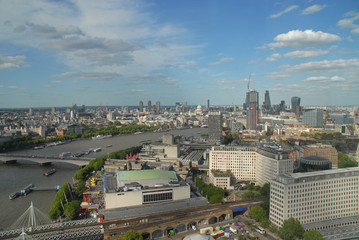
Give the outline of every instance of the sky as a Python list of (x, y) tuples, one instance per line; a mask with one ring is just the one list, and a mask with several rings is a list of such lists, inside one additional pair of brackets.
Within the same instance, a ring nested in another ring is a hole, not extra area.
[(269, 89), (272, 104), (279, 104), (282, 99), (289, 105), (292, 96), (299, 96), (303, 106), (359, 105), (359, 0), (304, 0), (300, 1), (282, 0), (155, 0), (101, 0), (0, 0), (0, 108), (70, 106), (74, 104), (92, 106), (108, 106), (138, 105), (141, 99), (146, 105), (149, 99), (154, 104), (158, 100), (163, 105), (173, 105), (177, 102), (187, 101), (189, 105), (205, 105), (208, 98), (211, 105), (242, 105), (248, 88), (258, 90), (261, 104), (264, 100), (264, 92)]

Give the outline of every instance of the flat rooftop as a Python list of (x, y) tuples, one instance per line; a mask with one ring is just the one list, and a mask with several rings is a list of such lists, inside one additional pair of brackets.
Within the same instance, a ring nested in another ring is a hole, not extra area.
[(132, 182), (137, 181), (150, 180), (161, 179), (171, 181), (178, 181), (176, 174), (174, 171), (154, 170), (134, 170), (132, 171), (118, 171), (117, 177), (120, 182), (125, 181), (130, 181)]

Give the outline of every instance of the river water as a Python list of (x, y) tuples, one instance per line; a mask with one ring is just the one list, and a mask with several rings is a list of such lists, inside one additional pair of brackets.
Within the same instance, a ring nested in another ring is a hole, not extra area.
[[(47, 215), (56, 193), (55, 191), (34, 191), (26, 196), (17, 198), (13, 200), (9, 200), (9, 195), (15, 191), (19, 191), (28, 184), (32, 183), (37, 187), (53, 187), (68, 182), (72, 183), (74, 174), (78, 168), (72, 165), (68, 165), (55, 162), (54, 166), (48, 166), (44, 167), (27, 161), (12, 165), (4, 164), (0, 164), (0, 200), (1, 204), (0, 217), (0, 230), (8, 228), (27, 210), (33, 201), (34, 206)], [(139, 145), (145, 141), (149, 140), (153, 142), (159, 141), (163, 134), (168, 134), (200, 137), (201, 134), (207, 134), (209, 129), (197, 128), (192, 129), (176, 130), (168, 132), (155, 132), (127, 135), (123, 135), (101, 140), (86, 140), (74, 141), (70, 143), (59, 146), (41, 149), (42, 150), (23, 150), (10, 153), (11, 154), (19, 154), (31, 156), (57, 156), (63, 152), (79, 153), (91, 148), (102, 148), (102, 151), (83, 156), (93, 158), (105, 155), (112, 152)], [(43, 176), (43, 173), (53, 168), (56, 168), (56, 173), (48, 177)]]

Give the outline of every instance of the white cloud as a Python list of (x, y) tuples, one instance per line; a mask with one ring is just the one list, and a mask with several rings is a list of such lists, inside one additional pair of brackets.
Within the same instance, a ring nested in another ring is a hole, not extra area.
[(276, 53), (273, 54), (269, 57), (266, 58), (266, 61), (270, 62), (275, 61), (279, 58), (280, 58), (280, 54)]
[(219, 65), (225, 62), (232, 62), (235, 60), (232, 58), (221, 58), (219, 61), (210, 63), (208, 64), (212, 66)]
[[(56, 75), (52, 75), (51, 77), (58, 78), (73, 78), (83, 80), (87, 80), (106, 81), (110, 81), (114, 80), (119, 77), (119, 74), (115, 73), (97, 72), (67, 72), (60, 74)], [(59, 83), (62, 81), (54, 81), (52, 83)]]
[(346, 80), (345, 78), (338, 76), (329, 77), (323, 76), (312, 76), (314, 77), (309, 77), (304, 80), (304, 82), (316, 82), (323, 83), (340, 82), (345, 82)]
[(25, 62), (26, 57), (24, 56), (4, 56), (0, 55), (0, 70), (5, 69), (13, 69), (23, 67), (28, 67), (28, 66)]
[(348, 36), (347, 39), (349, 42), (354, 42), (353, 38), (350, 36)]
[(303, 10), (301, 13), (304, 15), (312, 14), (322, 10), (323, 9), (327, 7), (327, 5), (323, 4), (325, 5), (320, 5), (316, 4), (314, 5), (313, 5)]
[(270, 73), (267, 75), (268, 77), (273, 79), (278, 80), (288, 79), (290, 76), (289, 74), (281, 72), (274, 72)]
[(137, 85), (152, 84), (171, 85), (173, 86), (177, 84), (177, 79), (171, 77), (165, 74), (161, 73), (156, 73), (158, 74), (148, 74), (132, 77), (128, 78), (124, 84), (131, 85)]
[(267, 44), (269, 46), (274, 48), (283, 47), (294, 48), (313, 47), (327, 45), (333, 42), (337, 41), (341, 41), (340, 37), (336, 35), (327, 33), (320, 31), (307, 30), (303, 31), (299, 30), (293, 30), (286, 33), (277, 35), (274, 39), (276, 42)]
[(350, 12), (346, 14), (347, 18), (342, 19), (338, 21), (337, 26), (344, 28), (347, 28), (352, 29), (351, 32), (351, 33), (355, 34), (359, 34), (359, 26), (357, 23), (357, 22), (359, 19), (359, 12)]
[(301, 51), (299, 50), (291, 52), (284, 54), (285, 57), (292, 58), (308, 58), (321, 56), (329, 53), (329, 51), (322, 50), (320, 49), (321, 50), (305, 51)]
[(337, 59), (339, 60), (334, 60), (328, 61), (328, 60), (313, 62), (309, 62), (292, 66), (286, 66), (285, 69), (286, 72), (322, 72), (320, 71), (327, 72), (345, 71), (350, 72), (358, 72), (359, 70), (359, 59)]
[(293, 5), (280, 12), (276, 14), (270, 15), (269, 18), (277, 18), (283, 15), (284, 14), (294, 10), (298, 8), (298, 7), (297, 5)]
[(224, 87), (221, 89), (228, 90), (234, 90), (236, 88), (233, 86), (231, 87)]

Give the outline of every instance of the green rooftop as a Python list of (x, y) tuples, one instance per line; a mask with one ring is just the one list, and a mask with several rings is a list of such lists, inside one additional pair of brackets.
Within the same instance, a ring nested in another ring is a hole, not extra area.
[(178, 180), (175, 172), (174, 171), (154, 170), (135, 170), (133, 171), (118, 171), (118, 179), (120, 182), (123, 181), (137, 181), (141, 180), (160, 179), (166, 179), (170, 181), (176, 181)]

